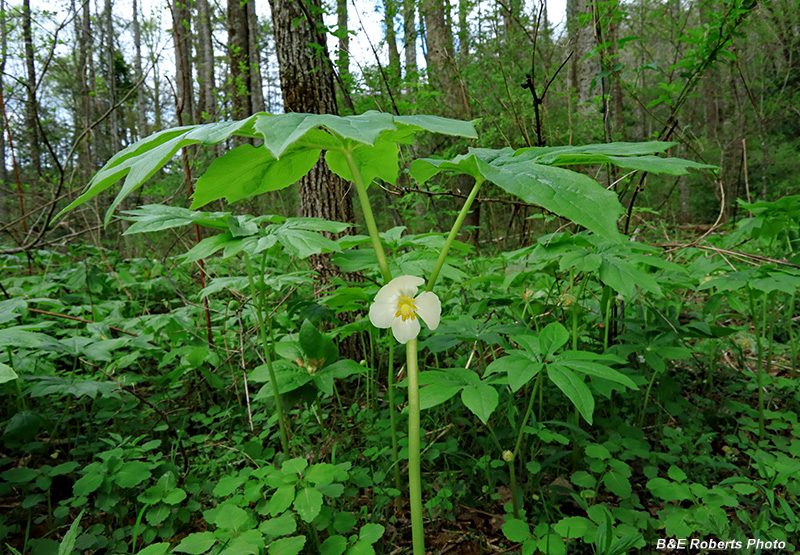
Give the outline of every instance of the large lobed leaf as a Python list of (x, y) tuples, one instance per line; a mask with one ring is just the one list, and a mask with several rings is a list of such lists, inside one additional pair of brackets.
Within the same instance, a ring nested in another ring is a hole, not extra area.
[[(192, 206), (198, 207), (223, 197), (231, 202), (287, 186), (297, 181), (309, 171), (317, 161), (321, 151), (355, 152), (356, 164), (369, 180), (375, 177), (392, 180), (397, 174), (397, 143), (409, 142), (414, 133), (426, 131), (473, 138), (477, 136), (473, 123), (432, 116), (394, 116), (374, 110), (359, 115), (342, 117), (328, 114), (307, 114), (293, 113), (274, 115), (259, 113), (242, 120), (175, 128), (158, 132), (127, 147), (113, 156), (92, 179), (83, 193), (60, 212), (59, 216), (92, 198), (124, 179), (122, 187), (111, 204), (105, 216), (105, 224), (122, 201), (166, 164), (181, 148), (195, 144), (214, 145), (235, 135), (264, 140), (263, 148), (243, 145), (218, 158), (198, 181)], [(330, 161), (333, 171), (345, 177), (349, 170), (335, 155)]]

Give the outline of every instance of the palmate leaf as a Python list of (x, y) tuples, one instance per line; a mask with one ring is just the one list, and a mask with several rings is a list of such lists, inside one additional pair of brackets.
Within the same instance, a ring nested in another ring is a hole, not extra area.
[(438, 173), (447, 172), (470, 175), (477, 179), (485, 179), (526, 202), (537, 205), (588, 229), (600, 236), (616, 243), (622, 243), (622, 237), (617, 228), (617, 221), (624, 211), (615, 193), (608, 191), (588, 176), (560, 167), (568, 165), (606, 163), (629, 169), (674, 175), (686, 174), (689, 168), (713, 168), (713, 166), (675, 158), (663, 158), (652, 155), (664, 151), (675, 143), (650, 142), (646, 143), (615, 143), (579, 146), (525, 148), (515, 151), (511, 147), (498, 150), (486, 149), (470, 149), (469, 154), (457, 156), (451, 160), (423, 159), (413, 161), (410, 172), (417, 181), (426, 181)]
[(308, 172), (321, 151), (354, 151), (365, 145), (375, 149), (363, 149), (360, 155), (355, 156), (358, 168), (370, 177), (392, 178), (396, 173), (396, 143), (408, 143), (416, 132), (426, 131), (473, 138), (477, 136), (473, 123), (432, 116), (399, 116), (373, 111), (358, 115), (342, 117), (328, 114), (305, 114), (293, 113), (274, 115), (259, 113), (242, 120), (174, 128), (158, 132), (127, 147), (115, 155), (92, 179), (83, 194), (60, 212), (60, 216), (113, 186), (121, 179), (126, 178), (105, 216), (106, 225), (123, 199), (156, 173), (183, 147), (195, 144), (214, 145), (234, 135), (264, 140), (264, 147), (241, 146), (218, 159), (198, 182), (193, 203), (193, 208), (224, 197), (231, 202), (290, 185)]
[(477, 179), (484, 179), (491, 182), (524, 201), (536, 205), (585, 227), (599, 235), (616, 242), (622, 242), (616, 223), (624, 211), (615, 193), (608, 191), (588, 176), (562, 168), (539, 164), (520, 157), (515, 159), (513, 149), (507, 148), (501, 150), (471, 149), (469, 154), (456, 157), (451, 161), (428, 159), (421, 159), (413, 162), (410, 170), (413, 177), (419, 181), (425, 181), (443, 171), (471, 175)]

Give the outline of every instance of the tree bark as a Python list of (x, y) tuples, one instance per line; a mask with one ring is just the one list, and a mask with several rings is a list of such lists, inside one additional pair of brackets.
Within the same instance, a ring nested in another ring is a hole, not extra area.
[[(320, 30), (323, 26), (320, 0), (271, 0), (272, 18), (285, 112), (325, 113), (338, 114), (334, 85), (333, 73), (324, 35)], [(352, 201), (347, 192), (346, 183), (320, 162), (299, 182), (300, 216), (317, 217), (351, 223), (355, 221)], [(330, 263), (329, 256), (313, 258), (312, 263), (324, 280), (342, 273), (340, 269)]]
[(343, 81), (348, 87), (351, 82), (349, 67), (350, 58), (349, 49), (349, 38), (347, 0), (337, 0), (337, 29), (338, 41), (337, 64), (337, 70)]
[(27, 75), (26, 86), (27, 92), (25, 106), (25, 125), (29, 140), (29, 148), (30, 164), (34, 176), (38, 181), (41, 171), (41, 158), (39, 134), (37, 123), (36, 77), (32, 36), (30, 0), (23, 0), (22, 25), (25, 60)]
[(111, 140), (110, 151), (112, 155), (121, 149), (121, 144), (119, 132), (119, 111), (114, 108), (117, 101), (116, 84), (117, 79), (116, 70), (116, 54), (114, 42), (115, 35), (113, 27), (113, 5), (112, 0), (105, 0), (104, 7), (105, 40), (106, 60), (106, 77), (108, 85), (108, 96), (109, 108), (111, 108), (108, 118), (109, 135)]
[[(5, 0), (0, 0), (0, 91), (2, 91), (4, 86), (3, 77), (5, 71), (7, 56), (7, 37), (5, 11), (6, 7)], [(7, 180), (6, 161), (6, 148), (5, 135), (6, 131), (4, 123), (0, 115), (0, 185), (5, 185)], [(0, 221), (5, 221), (5, 202), (0, 201)]]
[(211, 15), (208, 0), (196, 0), (197, 12), (197, 20), (196, 24), (198, 39), (198, 61), (199, 107), (202, 121), (214, 121), (217, 117), (217, 108), (215, 96), (215, 79), (211, 24)]
[(78, 37), (77, 79), (78, 95), (78, 119), (80, 126), (75, 131), (76, 138), (83, 134), (78, 152), (78, 180), (88, 182), (90, 170), (94, 165), (92, 154), (92, 132), (89, 128), (92, 112), (91, 89), (88, 84), (89, 62), (88, 55), (91, 50), (92, 43), (90, 3), (84, 2), (82, 8), (82, 14), (79, 22), (76, 18), (76, 33)]
[(252, 96), (252, 86), (249, 53), (250, 44), (247, 5), (238, 0), (228, 0), (227, 8), (228, 22), (228, 40), (231, 78), (232, 86), (231, 97), (232, 101), (231, 116), (234, 120), (242, 119), (248, 117), (253, 113)]
[(248, 44), (249, 52), (251, 88), (253, 112), (263, 112), (265, 109), (263, 90), (263, 84), (261, 68), (260, 43), (258, 20), (255, 8), (256, 3), (255, 0), (247, 0), (248, 33)]
[(397, 42), (396, 33), (394, 25), (395, 19), (397, 15), (397, 0), (384, 0), (385, 28), (385, 38), (388, 46), (389, 62), (389, 73), (396, 82), (399, 82), (401, 78), (401, 68), (399, 52), (397, 46)]
[(406, 93), (409, 100), (413, 102), (415, 95), (415, 89), (414, 85), (418, 82), (417, 76), (416, 39), (417, 41), (416, 14), (415, 0), (403, 0), (404, 51), (405, 59), (405, 80), (407, 84)]
[[(571, 87), (577, 92), (578, 114), (582, 116), (590, 116), (596, 113), (591, 103), (592, 96), (591, 87), (592, 81), (599, 72), (598, 63), (592, 59), (584, 59), (591, 50), (596, 42), (592, 20), (592, 0), (567, 0), (567, 22), (570, 47), (574, 53), (571, 59)], [(580, 19), (582, 15), (591, 17), (586, 23), (582, 24)]]
[(137, 88), (137, 128), (139, 139), (148, 135), (146, 115), (146, 108), (144, 84), (141, 82), (143, 74), (141, 48), (141, 34), (137, 4), (137, 0), (133, 0), (133, 21), (132, 21), (134, 37), (135, 57), (135, 73), (136, 83), (139, 84)]
[(172, 6), (173, 28), (173, 40), (175, 48), (175, 55), (177, 110), (180, 114), (183, 125), (192, 124), (195, 112), (193, 86), (191, 26), (191, 12), (188, 4), (189, 0), (174, 0)]

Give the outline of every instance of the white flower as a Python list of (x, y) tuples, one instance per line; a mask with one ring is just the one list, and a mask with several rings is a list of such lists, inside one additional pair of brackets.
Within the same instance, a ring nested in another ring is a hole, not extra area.
[(424, 320), (429, 329), (434, 330), (439, 326), (441, 311), (441, 303), (438, 297), (432, 292), (424, 292), (417, 295), (418, 287), (425, 282), (422, 278), (411, 276), (401, 276), (394, 279), (380, 289), (370, 307), (369, 318), (373, 325), (379, 328), (392, 328), (393, 334), (397, 341), (404, 344), (417, 337), (421, 328), (417, 316)]

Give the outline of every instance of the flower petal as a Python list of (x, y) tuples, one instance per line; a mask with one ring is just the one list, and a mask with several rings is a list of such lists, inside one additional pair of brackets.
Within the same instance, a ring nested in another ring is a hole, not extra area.
[(439, 326), (441, 314), (441, 303), (437, 295), (431, 292), (424, 292), (415, 298), (415, 303), (417, 307), (417, 315), (423, 319), (430, 330), (434, 330)]
[(395, 318), (392, 327), (393, 335), (398, 342), (405, 344), (412, 339), (416, 338), (419, 333), (421, 328), (418, 319), (414, 318), (415, 319), (409, 318), (405, 322), (400, 318)]
[(416, 295), (419, 286), (424, 283), (424, 279), (418, 277), (405, 275), (395, 278), (381, 288), (375, 298), (376, 303), (387, 302), (396, 305), (399, 300), (399, 296), (402, 295), (413, 297)]
[(382, 328), (387, 328), (391, 327), (394, 320), (396, 319), (395, 314), (397, 310), (397, 303), (392, 304), (387, 302), (379, 302), (375, 301), (370, 307), (369, 312), (369, 317), (371, 322), (375, 327)]

